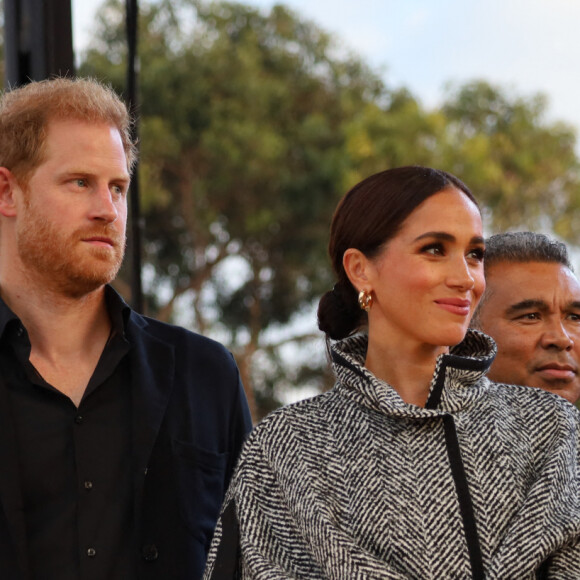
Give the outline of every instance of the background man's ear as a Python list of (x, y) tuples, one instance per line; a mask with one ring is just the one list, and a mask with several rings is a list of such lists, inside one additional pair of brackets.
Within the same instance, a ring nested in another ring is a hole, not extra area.
[(14, 217), (16, 214), (15, 189), (20, 189), (12, 173), (7, 169), (3, 167), (0, 167), (0, 215), (6, 217)]

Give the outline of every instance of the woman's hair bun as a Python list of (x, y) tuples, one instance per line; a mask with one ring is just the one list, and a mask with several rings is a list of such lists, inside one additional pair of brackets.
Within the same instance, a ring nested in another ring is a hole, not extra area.
[(334, 340), (338, 340), (346, 337), (358, 330), (367, 314), (358, 307), (356, 291), (350, 283), (342, 283), (338, 282), (332, 290), (325, 293), (320, 300), (318, 310), (318, 323), (319, 329), (325, 333), (327, 337)]

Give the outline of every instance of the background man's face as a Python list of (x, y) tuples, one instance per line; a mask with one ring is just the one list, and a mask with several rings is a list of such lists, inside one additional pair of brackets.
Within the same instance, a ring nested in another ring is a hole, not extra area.
[(487, 297), (480, 310), (481, 329), (493, 337), (498, 346), (498, 354), (490, 370), (489, 378), (498, 382), (538, 387), (555, 393), (574, 403), (580, 399), (580, 284), (574, 274), (562, 264), (532, 262), (528, 263), (497, 263), (486, 272), (487, 284)]

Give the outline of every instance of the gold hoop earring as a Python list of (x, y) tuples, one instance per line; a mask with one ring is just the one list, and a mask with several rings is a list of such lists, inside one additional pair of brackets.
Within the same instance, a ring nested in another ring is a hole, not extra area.
[(369, 312), (373, 301), (373, 297), (369, 291), (363, 289), (359, 292), (358, 297), (358, 302), (361, 309)]

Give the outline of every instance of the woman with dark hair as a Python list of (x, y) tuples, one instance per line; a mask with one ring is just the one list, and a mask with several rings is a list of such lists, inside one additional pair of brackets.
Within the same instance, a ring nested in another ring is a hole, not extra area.
[(483, 260), (484, 246), (480, 208), (463, 182), (446, 172), (420, 167), (402, 167), (371, 176), (350, 190), (339, 204), (332, 221), (329, 250), (338, 283), (319, 301), (319, 326), (326, 334), (337, 383), (330, 392), (275, 411), (257, 426), (245, 446), (225, 502), (208, 561), (205, 578), (284, 579), (523, 579), (580, 577), (580, 503), (578, 483), (578, 411), (565, 400), (539, 389), (493, 384), (484, 376), (496, 352), (492, 339), (476, 331), (468, 331), (468, 323), (484, 289)]

